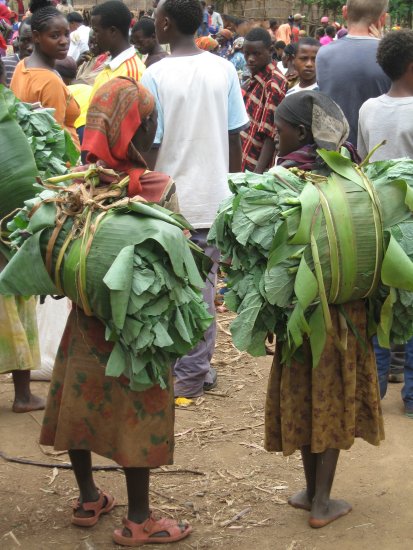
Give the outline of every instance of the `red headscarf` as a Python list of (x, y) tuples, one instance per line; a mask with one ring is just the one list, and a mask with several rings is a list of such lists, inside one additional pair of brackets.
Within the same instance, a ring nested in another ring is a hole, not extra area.
[(136, 154), (136, 149), (132, 154), (130, 145), (133, 137), (144, 119), (153, 111), (155, 102), (151, 93), (139, 83), (128, 77), (116, 77), (100, 87), (95, 94), (88, 109), (87, 117), (82, 146), (82, 150), (88, 152), (87, 158), (88, 162), (104, 161), (107, 166), (119, 172), (125, 172), (130, 176), (129, 195), (139, 194), (142, 189), (140, 178), (146, 169), (146, 164), (142, 157)]
[(8, 24), (11, 24), (11, 20), (12, 18), (17, 19), (17, 14), (9, 9), (8, 7), (3, 4), (0, 3), (0, 18), (5, 20)]

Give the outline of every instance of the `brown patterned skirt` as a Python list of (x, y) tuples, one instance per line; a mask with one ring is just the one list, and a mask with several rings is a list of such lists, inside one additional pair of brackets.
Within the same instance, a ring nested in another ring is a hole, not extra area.
[[(376, 446), (384, 437), (384, 432), (376, 366), (372, 346), (367, 337), (366, 311), (364, 301), (348, 303), (345, 308), (348, 315), (361, 337), (368, 345), (367, 349), (359, 342), (350, 329), (348, 333), (348, 348), (345, 356), (341, 355), (329, 337), (318, 367), (312, 368), (311, 351), (307, 341), (304, 347), (304, 363), (293, 361), (291, 367), (281, 364), (281, 350), (277, 348), (270, 374), (267, 393), (265, 416), (265, 446), (268, 451), (281, 451), (287, 456), (303, 446), (310, 445), (312, 453), (320, 453), (329, 448), (348, 449), (353, 445), (355, 437), (359, 437)], [(338, 329), (338, 308), (330, 307), (333, 324)]]
[(142, 392), (133, 392), (129, 387), (127, 378), (105, 377), (105, 367), (113, 344), (104, 340), (105, 329), (103, 324), (94, 317), (87, 317), (80, 308), (74, 308), (70, 315), (60, 344), (52, 377), (40, 439), (40, 444), (53, 446), (56, 450), (79, 449), (89, 450), (113, 460), (125, 467), (155, 467), (173, 463), (174, 435), (174, 408), (172, 376), (169, 381), (167, 389), (163, 390), (158, 386)]

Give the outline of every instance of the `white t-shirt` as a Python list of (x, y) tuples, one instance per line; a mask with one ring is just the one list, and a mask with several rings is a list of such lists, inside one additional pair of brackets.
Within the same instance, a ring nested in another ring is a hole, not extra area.
[(295, 85), (290, 89), (288, 91), (286, 95), (290, 95), (297, 92), (307, 91), (311, 90), (316, 91), (320, 90), (319, 89), (317, 82), (307, 87), (301, 87), (298, 82), (296, 85)]
[(250, 123), (243, 101), (238, 77), (234, 66), (226, 60), (208, 52), (204, 52), (198, 55), (179, 57), (167, 57), (146, 69), (141, 82), (155, 95), (158, 111), (158, 129), (154, 144), (160, 144), (155, 170), (169, 174), (176, 182), (178, 198), (181, 212), (195, 228), (210, 228), (214, 219), (220, 202), (230, 194), (227, 182), (227, 174), (229, 170), (229, 147), (228, 132), (238, 130)]
[(80, 25), (76, 30), (70, 33), (70, 44), (68, 54), (68, 56), (73, 58), (76, 62), (78, 60), (81, 54), (89, 50), (89, 44), (88, 46), (90, 32), (90, 28), (84, 25)]
[(386, 140), (386, 144), (380, 147), (371, 158), (371, 162), (406, 157), (413, 159), (413, 133), (412, 129), (413, 111), (413, 97), (396, 98), (385, 94), (378, 97), (367, 100), (362, 106), (359, 113), (358, 136), (357, 145), (358, 151), (362, 159), (378, 144)]

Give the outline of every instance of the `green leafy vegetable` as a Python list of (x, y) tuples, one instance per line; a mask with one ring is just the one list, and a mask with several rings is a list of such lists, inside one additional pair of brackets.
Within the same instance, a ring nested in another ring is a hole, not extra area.
[(261, 176), (249, 173), (229, 175), (229, 186), (234, 195), (222, 204), (208, 238), (222, 251), (229, 289), (225, 299), (226, 305), (238, 315), (231, 328), (235, 346), (252, 354), (263, 353), (266, 330), (276, 333), (277, 339), (283, 346), (284, 360), (300, 356), (304, 336), (309, 336), (314, 366), (318, 364), (328, 333), (342, 351), (345, 345), (333, 331), (328, 304), (340, 304), (364, 298), (369, 299), (369, 330), (378, 333), (380, 344), (407, 341), (413, 334), (413, 222), (411, 212), (413, 205), (413, 161), (405, 159), (357, 166), (348, 158), (335, 152), (318, 151), (331, 170), (329, 177), (293, 169), (276, 168)]

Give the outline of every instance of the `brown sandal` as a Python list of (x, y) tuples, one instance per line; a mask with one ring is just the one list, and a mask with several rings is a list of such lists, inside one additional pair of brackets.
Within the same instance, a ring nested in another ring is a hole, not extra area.
[[(166, 518), (156, 519), (150, 514), (149, 518), (141, 524), (136, 523), (124, 518), (123, 523), (124, 527), (130, 531), (131, 536), (125, 536), (122, 529), (115, 530), (113, 534), (113, 539), (117, 544), (131, 547), (136, 546), (140, 546), (146, 544), (158, 544), (175, 542), (183, 539), (189, 535), (192, 531), (192, 527), (186, 524), (179, 523), (175, 520)], [(165, 536), (159, 535), (161, 533), (166, 533)]]
[[(73, 512), (71, 522), (75, 525), (85, 527), (91, 527), (97, 524), (100, 515), (110, 512), (115, 505), (115, 500), (113, 496), (103, 491), (99, 490), (99, 497), (97, 501), (80, 503), (78, 499), (73, 507)], [(89, 512), (93, 512), (93, 515), (89, 517), (79, 517), (75, 515), (75, 512), (80, 509)]]

